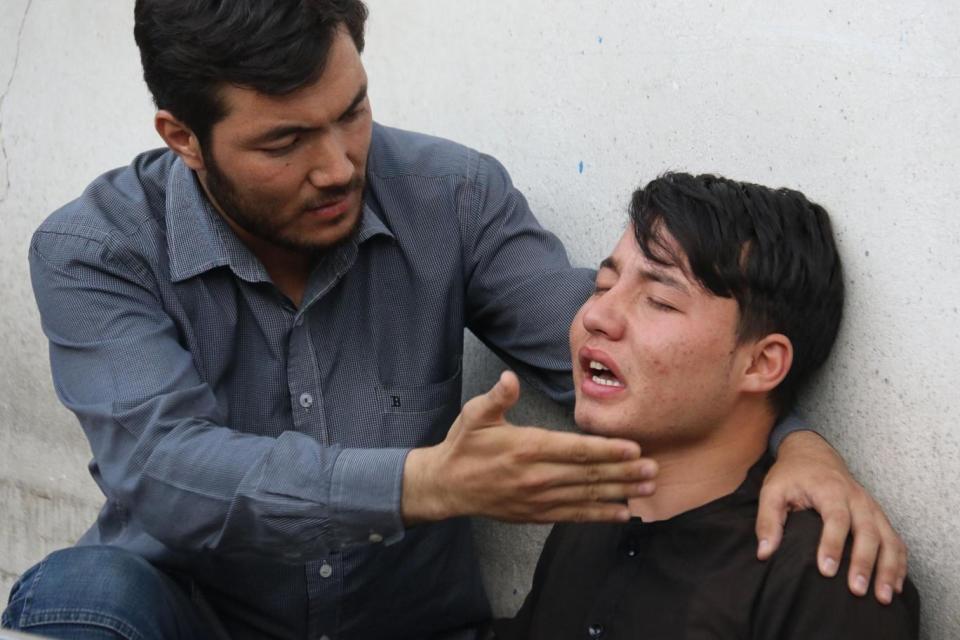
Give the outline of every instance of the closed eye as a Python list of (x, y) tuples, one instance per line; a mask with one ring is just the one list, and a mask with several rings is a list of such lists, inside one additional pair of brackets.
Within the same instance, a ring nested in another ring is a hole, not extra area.
[(647, 301), (649, 305), (658, 310), (670, 312), (674, 312), (679, 311), (674, 307), (657, 299), (648, 297)]
[(346, 123), (352, 122), (356, 120), (363, 114), (364, 110), (362, 107), (358, 107), (342, 115), (339, 121)]
[(279, 146), (263, 148), (262, 151), (270, 155), (276, 156), (285, 154), (293, 150), (301, 142), (301, 138), (298, 136), (293, 138), (289, 141)]

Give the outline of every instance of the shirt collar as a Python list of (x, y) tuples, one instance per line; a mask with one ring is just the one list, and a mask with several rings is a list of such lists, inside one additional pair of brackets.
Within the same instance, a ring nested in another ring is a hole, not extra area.
[[(173, 162), (167, 183), (166, 198), (167, 244), (170, 261), (170, 274), (172, 282), (180, 282), (215, 268), (228, 266), (236, 276), (249, 282), (270, 282), (270, 278), (262, 264), (238, 237), (211, 204), (191, 169), (179, 157)], [(354, 241), (359, 245), (378, 235), (395, 237), (365, 198), (362, 218)]]

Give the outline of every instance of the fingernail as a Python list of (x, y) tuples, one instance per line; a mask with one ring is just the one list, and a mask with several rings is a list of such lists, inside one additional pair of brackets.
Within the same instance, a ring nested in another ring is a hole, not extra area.
[(651, 482), (643, 482), (635, 485), (635, 490), (638, 495), (645, 496), (653, 494), (655, 490), (655, 484)]
[(830, 557), (826, 557), (822, 562), (822, 571), (826, 576), (831, 577), (835, 576), (837, 571), (838, 567), (836, 560)]
[(857, 575), (854, 581), (854, 590), (857, 595), (866, 595), (868, 588), (868, 582), (866, 577), (862, 575)]
[(891, 586), (887, 584), (883, 584), (880, 588), (878, 592), (879, 599), (882, 603), (886, 604), (890, 604), (892, 602), (893, 594), (893, 590)]
[(764, 556), (768, 553), (771, 546), (769, 540), (765, 539), (761, 539), (758, 546), (758, 556)]

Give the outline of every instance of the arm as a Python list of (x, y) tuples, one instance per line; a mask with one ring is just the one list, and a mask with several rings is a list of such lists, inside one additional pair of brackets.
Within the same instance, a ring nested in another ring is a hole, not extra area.
[(813, 508), (822, 516), (824, 524), (817, 556), (819, 569), (824, 576), (833, 577), (838, 573), (839, 561), (847, 535), (852, 531), (854, 542), (847, 580), (850, 591), (857, 595), (865, 595), (869, 589), (869, 580), (876, 563), (874, 586), (876, 599), (885, 605), (893, 601), (893, 594), (902, 592), (907, 566), (906, 546), (894, 530), (880, 507), (850, 474), (843, 460), (828, 443), (814, 432), (797, 430), (785, 436), (779, 448), (777, 461), (766, 477), (760, 499), (760, 508), (757, 521), (758, 558), (767, 560), (779, 546), (789, 511)]
[(143, 529), (169, 547), (183, 551), (253, 552), (298, 561), (353, 542), (365, 542), (373, 529), (386, 537), (403, 529), (399, 516), (400, 476), (405, 450), (359, 450), (324, 447), (310, 437), (292, 431), (272, 439), (229, 429), (226, 413), (197, 371), (191, 354), (180, 345), (178, 330), (165, 311), (147, 270), (103, 235), (81, 227), (68, 233), (40, 232), (35, 236), (30, 255), (32, 280), (50, 350), (55, 387), (64, 404), (78, 416), (94, 453), (97, 481), (110, 499), (120, 503)]
[(505, 169), (493, 158), (481, 155), (461, 213), (461, 228), (467, 296), (467, 327), (527, 381), (556, 401), (572, 404), (573, 396), (568, 336), (571, 322), (578, 309), (594, 290), (594, 270), (572, 268), (561, 242), (538, 223), (523, 196), (513, 185)]

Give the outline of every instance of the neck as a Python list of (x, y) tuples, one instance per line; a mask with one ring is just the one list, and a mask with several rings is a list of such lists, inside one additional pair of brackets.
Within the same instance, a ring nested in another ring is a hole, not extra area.
[(720, 424), (714, 425), (703, 439), (682, 443), (664, 443), (660, 446), (640, 443), (644, 448), (644, 454), (656, 459), (660, 468), (656, 481), (656, 493), (648, 497), (631, 499), (628, 504), (631, 514), (649, 522), (668, 519), (734, 492), (744, 480), (749, 469), (762, 455), (768, 445), (769, 433), (775, 420), (764, 402), (739, 407)]
[(261, 262), (268, 273), (275, 286), (292, 301), (295, 306), (300, 307), (309, 277), (316, 261), (315, 255), (292, 251), (257, 238), (241, 229), (238, 236)]
[(297, 251), (281, 246), (252, 234), (236, 223), (231, 216), (227, 215), (210, 192), (204, 179), (198, 179), (208, 199), (222, 219), (226, 222), (234, 233), (261, 262), (276, 287), (298, 307), (300, 306), (310, 274), (316, 262), (316, 257), (313, 253)]

